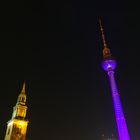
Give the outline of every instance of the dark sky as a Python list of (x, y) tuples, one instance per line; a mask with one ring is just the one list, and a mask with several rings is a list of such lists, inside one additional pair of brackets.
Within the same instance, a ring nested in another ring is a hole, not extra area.
[(113, 55), (118, 60), (118, 66), (116, 70), (116, 78), (121, 97), (122, 102), (131, 137), (131, 140), (139, 140), (140, 138), (140, 86), (139, 80), (140, 76), (139, 72), (140, 70), (139, 54), (140, 48), (140, 17), (137, 3), (132, 3), (116, 1), (105, 1), (107, 2), (88, 0), (73, 0), (71, 1), (47, 0), (45, 1), (17, 1), (3, 2), (1, 12), (0, 53), (0, 91), (1, 95), (0, 106), (0, 139), (3, 139), (6, 131), (6, 122), (11, 119), (12, 109), (15, 104), (24, 80), (26, 81), (27, 89), (27, 97), (28, 113), (27, 117), (30, 121), (27, 135), (30, 140), (100, 140), (102, 134), (109, 136), (113, 133), (117, 138), (117, 133), (114, 113), (109, 84), (106, 73), (101, 69), (102, 53), (103, 45), (101, 39), (98, 18), (101, 16), (108, 45)]

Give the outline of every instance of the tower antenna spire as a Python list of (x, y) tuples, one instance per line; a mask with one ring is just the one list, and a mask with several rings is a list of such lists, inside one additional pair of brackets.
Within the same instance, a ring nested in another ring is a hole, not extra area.
[(99, 19), (99, 21), (101, 33), (102, 38), (104, 47), (103, 52), (103, 57), (106, 58), (110, 58), (111, 57), (111, 53), (109, 47), (108, 49), (107, 44), (105, 38), (103, 27), (101, 21), (101, 19)]
[(107, 48), (107, 46), (105, 38), (104, 32), (101, 20), (99, 17), (99, 22), (100, 26), (101, 34), (103, 42), (104, 48)]
[(24, 81), (21, 93), (24, 93), (25, 95), (25, 88), (26, 84), (25, 81)]

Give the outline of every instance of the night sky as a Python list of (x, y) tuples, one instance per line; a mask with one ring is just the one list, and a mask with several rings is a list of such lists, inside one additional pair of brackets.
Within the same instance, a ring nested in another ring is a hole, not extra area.
[(102, 43), (98, 20), (101, 17), (105, 32), (107, 43), (118, 63), (116, 71), (116, 78), (128, 126), (132, 140), (140, 140), (140, 73), (140, 64), (139, 60), (140, 52), (140, 17), (137, 3), (128, 3), (110, 0), (105, 2), (88, 0), (84, 1), (77, 0), (73, 1), (45, 0), (47, 1), (17, 1), (3, 2), (4, 7), (1, 11), (0, 53), (0, 140), (4, 139), (7, 121), (11, 118), (13, 107), (16, 103), (17, 98), (22, 88), (23, 81), (26, 81), (27, 99), (28, 110), (27, 117), (30, 123), (28, 128), (27, 137), (31, 140), (101, 140), (102, 133), (110, 137), (113, 133), (117, 138), (117, 132), (111, 94), (109, 86), (109, 82), (106, 74), (101, 67), (103, 43)]

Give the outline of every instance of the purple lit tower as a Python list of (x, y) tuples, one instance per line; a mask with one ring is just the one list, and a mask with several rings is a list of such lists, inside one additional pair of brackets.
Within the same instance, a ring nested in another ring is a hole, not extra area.
[(116, 120), (119, 137), (119, 140), (130, 140), (129, 134), (128, 131), (127, 126), (124, 115), (121, 102), (120, 98), (116, 84), (115, 78), (114, 75), (114, 71), (116, 67), (116, 61), (111, 55), (110, 49), (107, 46), (104, 35), (103, 29), (101, 24), (101, 20), (100, 23), (100, 25), (102, 36), (104, 46), (103, 53), (103, 58), (102, 67), (107, 73), (109, 78), (111, 90), (113, 102), (114, 104), (114, 108)]

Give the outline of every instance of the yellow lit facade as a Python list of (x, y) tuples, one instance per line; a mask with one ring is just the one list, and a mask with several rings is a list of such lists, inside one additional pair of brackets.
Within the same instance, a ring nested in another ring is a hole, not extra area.
[(26, 99), (25, 86), (25, 82), (22, 89), (22, 90), (19, 96), (18, 95), (18, 99), (16, 105), (13, 109), (13, 112), (12, 117), (10, 121), (8, 121), (7, 126), (6, 134), (5, 136), (5, 140), (26, 140), (26, 134), (27, 130), (28, 122), (26, 119), (27, 106), (26, 105)]

